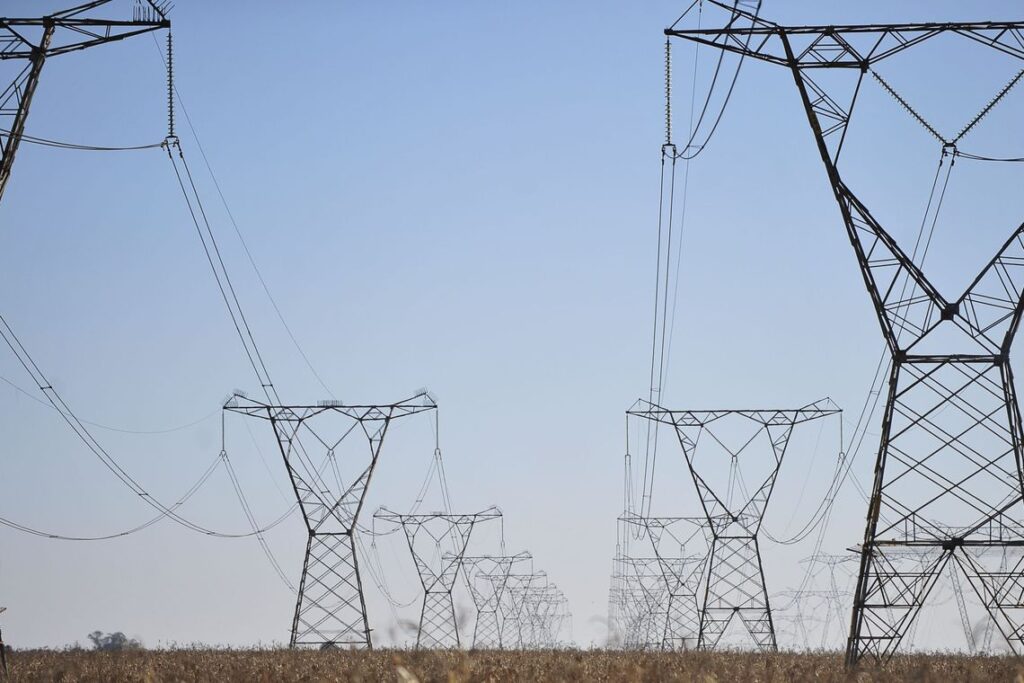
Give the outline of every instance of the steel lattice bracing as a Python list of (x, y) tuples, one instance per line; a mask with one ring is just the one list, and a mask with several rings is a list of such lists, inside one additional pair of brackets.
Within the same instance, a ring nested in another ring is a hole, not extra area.
[(416, 648), (439, 649), (460, 647), (461, 641), (453, 597), (453, 592), (474, 527), (478, 524), (499, 519), (502, 513), (495, 506), (481, 512), (470, 514), (437, 513), (417, 514), (399, 514), (383, 508), (374, 514), (374, 519), (402, 526), (424, 591), (424, 597), (416, 643)]
[(546, 572), (531, 572), (526, 573), (512, 572), (507, 575), (503, 574), (482, 576), (482, 580), (489, 580), (493, 583), (504, 585), (498, 605), (500, 619), (499, 636), (504, 647), (513, 646), (518, 649), (522, 649), (528, 645), (529, 633), (529, 625), (523, 598), (526, 591), (532, 587), (548, 585)]
[[(25, 64), (16, 70), (12, 80), (0, 80), (0, 201), (6, 188), (18, 148), (23, 136), (33, 96), (36, 91), (43, 65), (47, 58), (127, 38), (171, 26), (165, 15), (166, 3), (146, 2), (132, 4), (131, 12), (127, 10), (127, 3), (102, 0), (72, 7), (45, 17), (31, 18), (0, 18), (0, 63)], [(118, 5), (124, 6), (120, 16), (112, 9)]]
[[(776, 650), (777, 644), (758, 542), (758, 532), (794, 427), (798, 424), (841, 412), (828, 398), (798, 409), (772, 410), (673, 411), (640, 400), (628, 413), (672, 426), (680, 442), (706, 517), (711, 543), (707, 564), (697, 646), (701, 649), (714, 649), (734, 619), (739, 619), (756, 645), (763, 650)], [(729, 456), (732, 475), (726, 491), (714, 487), (706, 477), (707, 460), (698, 461), (698, 446), (703, 436)], [(740, 459), (753, 444), (763, 444), (763, 455), (770, 458), (763, 478), (750, 480), (742, 487)], [(738, 424), (752, 431), (735, 445), (727, 443), (721, 432), (726, 425), (734, 427)]]
[(704, 529), (707, 521), (703, 518), (675, 517), (644, 517), (636, 515), (626, 515), (620, 518), (620, 522), (642, 530), (651, 543), (664, 585), (666, 599), (664, 625), (659, 635), (661, 650), (684, 650), (697, 642), (700, 622), (700, 607), (703, 603), (702, 588), (708, 555)]
[[(1008, 357), (1020, 319), (1024, 289), (1024, 225), (1020, 225), (961, 295), (947, 300), (852, 191), (839, 168), (839, 157), (864, 75), (870, 72), (942, 146), (943, 153), (958, 154), (957, 144), (1019, 80), (1019, 75), (955, 135), (943, 134), (917, 114), (872, 68), (881, 61), (941, 35), (955, 35), (990, 48), (1013, 60), (1024, 61), (1024, 22), (995, 22), (783, 27), (714, 3), (730, 11), (725, 28), (708, 30), (666, 30), (667, 34), (787, 67), (791, 72), (892, 359), (892, 363), (847, 649), (849, 666), (865, 655), (884, 660), (895, 653), (948, 561), (954, 560), (1014, 651), (1024, 653), (1024, 562), (1007, 567), (999, 550), (1024, 543), (1017, 526), (1022, 517), (1021, 420)], [(845, 94), (823, 86), (816, 70), (845, 69)]]
[(534, 581), (525, 586), (512, 585), (507, 592), (518, 616), (522, 648), (549, 649), (557, 647), (560, 642), (560, 633), (572, 617), (567, 608), (568, 603), (561, 589), (552, 583), (539, 584)]
[[(397, 403), (382, 405), (348, 405), (329, 400), (315, 406), (286, 406), (265, 404), (236, 394), (224, 406), (224, 410), (269, 421), (271, 425), (309, 535), (290, 637), (290, 647), (372, 647), (356, 547), (356, 528), (370, 482), (379, 458), (384, 438), (392, 420), (436, 409), (434, 401), (424, 392)], [(358, 448), (340, 463), (335, 454), (347, 437), (359, 431), (366, 440), (366, 449)]]
[(503, 649), (500, 606), (503, 597), (508, 588), (509, 579), (516, 564), (531, 561), (532, 557), (529, 553), (523, 552), (516, 555), (487, 555), (463, 557), (464, 576), (477, 613), (471, 646), (474, 649)]

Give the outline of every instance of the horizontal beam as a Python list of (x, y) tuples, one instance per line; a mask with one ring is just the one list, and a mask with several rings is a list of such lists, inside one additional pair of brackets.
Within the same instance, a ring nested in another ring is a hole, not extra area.
[[(1024, 61), (1024, 21), (954, 22), (786, 26), (776, 24), (747, 13), (735, 11), (725, 27), (708, 29), (679, 29), (671, 27), (664, 30), (666, 36), (690, 41), (766, 62), (803, 69), (831, 68), (865, 69), (870, 65), (892, 56), (934, 37), (945, 34), (959, 35)], [(791, 58), (783, 45), (786, 40), (791, 42), (793, 50)], [(750, 25), (738, 26), (739, 21)]]

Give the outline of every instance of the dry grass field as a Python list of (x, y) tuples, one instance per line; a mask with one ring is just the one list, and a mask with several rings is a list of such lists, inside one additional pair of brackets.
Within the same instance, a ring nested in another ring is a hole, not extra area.
[(845, 672), (839, 654), (667, 653), (641, 653), (614, 651), (470, 652), (428, 651), (322, 652), (275, 650), (245, 651), (195, 649), (112, 653), (85, 651), (20, 651), (11, 658), (11, 681), (111, 682), (134, 681), (199, 682), (341, 681), (450, 682), (475, 681), (694, 681), (702, 683), (725, 681), (766, 682), (835, 681), (1024, 682), (1024, 660), (1007, 657), (973, 657), (938, 654), (902, 656), (881, 667), (866, 667), (854, 672)]

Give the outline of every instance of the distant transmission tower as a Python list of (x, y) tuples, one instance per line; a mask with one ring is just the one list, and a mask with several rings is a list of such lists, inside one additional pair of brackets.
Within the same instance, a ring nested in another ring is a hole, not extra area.
[[(1022, 428), (1008, 354), (1021, 318), (1024, 287), (1024, 225), (1019, 226), (963, 293), (952, 300), (941, 295), (911, 255), (906, 254), (844, 179), (838, 163), (857, 96), (868, 73), (939, 146), (940, 166), (955, 159), (1007, 160), (968, 154), (958, 149), (963, 140), (1024, 76), (1021, 69), (957, 134), (944, 134), (926, 120), (876, 70), (885, 60), (940, 37), (963, 38), (1024, 64), (1024, 22), (978, 22), (811, 26), (780, 26), (714, 0), (708, 2), (728, 12), (725, 29), (666, 30), (666, 34), (788, 68), (791, 73), (891, 357), (888, 392), (863, 544), (846, 657), (849, 666), (866, 656), (885, 660), (896, 652), (948, 561), (954, 560), (1016, 654), (1024, 654), (1024, 604), (1019, 597), (1024, 580), (1024, 563), (1020, 560), (1006, 572), (995, 564), (998, 554), (978, 551), (1024, 544), (1015, 524), (1022, 519)], [(908, 548), (918, 557), (909, 558), (901, 551)]]
[(657, 560), (667, 596), (666, 614), (660, 645), (661, 650), (685, 650), (697, 643), (699, 632), (699, 616), (702, 599), (702, 587), (708, 556), (705, 534), (706, 519), (689, 517), (645, 517), (627, 514), (619, 519), (623, 523), (640, 529), (649, 539)]
[(515, 565), (521, 562), (528, 562), (533, 558), (527, 551), (514, 555), (463, 556), (464, 576), (477, 612), (471, 647), (475, 649), (499, 649), (503, 648), (500, 609), (501, 600), (508, 589), (509, 578)]
[[(358, 520), (388, 427), (393, 420), (436, 409), (436, 404), (425, 391), (406, 400), (386, 405), (346, 405), (336, 401), (324, 401), (314, 406), (288, 406), (267, 404), (236, 394), (224, 406), (223, 410), (269, 421), (290, 478), (309, 536), (291, 631), (290, 647), (372, 647), (370, 632), (356, 551), (356, 531)], [(360, 433), (366, 438), (368, 449), (358, 449), (347, 458), (337, 458), (336, 452), (351, 433)]]
[(528, 588), (547, 584), (547, 576), (545, 572), (512, 572), (507, 574), (489, 575), (481, 577), (496, 584), (501, 583), (505, 586), (498, 604), (500, 620), (500, 638), (504, 648), (513, 646), (519, 649), (526, 647), (528, 626), (522, 597)]
[[(672, 426), (676, 431), (706, 516), (712, 541), (708, 559), (698, 639), (698, 649), (714, 649), (734, 618), (739, 618), (758, 647), (763, 650), (776, 650), (777, 644), (758, 542), (758, 535), (766, 508), (795, 425), (841, 412), (828, 398), (799, 409), (774, 410), (673, 411), (640, 400), (628, 413)], [(698, 464), (698, 449), (703, 435), (709, 443), (704, 448), (715, 447), (730, 458), (730, 477), (727, 491), (713, 489), (706, 478), (707, 457)], [(751, 445), (760, 442), (767, 446), (763, 455), (770, 458), (767, 474), (744, 485), (739, 459)], [(736, 445), (728, 444), (723, 432), (724, 426), (755, 428)]]
[[(399, 514), (383, 508), (374, 514), (374, 519), (400, 525), (406, 537), (424, 592), (424, 596), (416, 644), (417, 649), (459, 648), (461, 644), (454, 603), (452, 595), (474, 527), (478, 524), (501, 518), (501, 513), (495, 506), (481, 512), (470, 514), (435, 513), (419, 514)], [(451, 552), (443, 552), (446, 546)]]
[(124, 39), (156, 30), (170, 28), (170, 23), (165, 14), (169, 3), (149, 1), (134, 3), (131, 14), (118, 19), (98, 17), (98, 8), (111, 4), (112, 0), (100, 0), (79, 5), (39, 18), (0, 18), (0, 61), (19, 60), (27, 62), (10, 84), (0, 91), (0, 202), (3, 197), (12, 169), (16, 153), (23, 138), (30, 107), (37, 88), (44, 63), (48, 58)]

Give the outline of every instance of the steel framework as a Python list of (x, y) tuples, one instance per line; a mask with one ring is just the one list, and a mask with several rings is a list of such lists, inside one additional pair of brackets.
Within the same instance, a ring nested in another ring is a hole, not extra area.
[(484, 580), (488, 580), (495, 584), (505, 585), (498, 603), (498, 608), (500, 619), (499, 636), (503, 645), (515, 644), (516, 648), (522, 649), (528, 644), (529, 626), (522, 597), (528, 588), (547, 585), (547, 575), (544, 571), (537, 572), (530, 571), (522, 573), (512, 571), (507, 575), (501, 574), (480, 576)]
[[(698, 640), (702, 598), (701, 589), (708, 558), (705, 530), (706, 522), (705, 518), (681, 517), (649, 517), (627, 514), (619, 518), (621, 523), (641, 529), (643, 534), (649, 539), (657, 561), (667, 597), (666, 612), (663, 631), (660, 635), (660, 650), (685, 650)], [(700, 545), (699, 552), (695, 552), (695, 545)]]
[[(725, 28), (688, 30), (666, 29), (665, 34), (789, 68), (892, 359), (887, 398), (854, 600), (846, 662), (852, 666), (864, 656), (887, 660), (896, 650), (946, 564), (953, 558), (1017, 655), (1024, 651), (1024, 559), (1007, 571), (991, 564), (994, 553), (972, 553), (970, 549), (1002, 548), (1024, 543), (1011, 522), (1021, 519), (1022, 480), (1021, 419), (1008, 357), (1020, 319), (1024, 284), (1024, 224), (1018, 227), (960, 297), (945, 299), (845, 182), (838, 161), (864, 75), (870, 72), (948, 152), (956, 153), (958, 143), (1020, 79), (1019, 74), (956, 135), (943, 135), (916, 113), (873, 69), (880, 62), (942, 35), (959, 36), (1018, 60), (1024, 60), (1024, 22), (917, 23), (825, 26), (781, 26), (711, 0), (730, 14)], [(846, 75), (843, 95), (817, 75), (826, 70)], [(926, 566), (890, 550), (919, 547)]]
[(494, 555), (466, 556), (462, 558), (462, 563), (465, 568), (464, 576), (477, 613), (471, 647), (475, 649), (499, 649), (503, 648), (501, 623), (499, 606), (508, 586), (509, 578), (516, 563), (532, 561), (532, 556), (527, 552), (522, 552), (515, 555)]
[(27, 63), (15, 76), (14, 80), (0, 91), (0, 202), (3, 197), (12, 169), (16, 153), (24, 135), (25, 126), (43, 66), (47, 58), (85, 49), (165, 28), (170, 28), (170, 23), (165, 15), (168, 3), (150, 0), (134, 3), (131, 18), (115, 19), (98, 17), (96, 10), (110, 4), (113, 0), (100, 0), (79, 5), (39, 18), (0, 18), (0, 61), (21, 60)]
[[(672, 426), (676, 432), (705, 514), (711, 539), (697, 642), (698, 649), (715, 649), (734, 617), (738, 617), (757, 646), (763, 650), (776, 650), (777, 644), (758, 542), (758, 532), (794, 427), (798, 424), (840, 413), (830, 399), (823, 399), (802, 408), (785, 410), (734, 410), (690, 411), (668, 410), (641, 400), (630, 409), (629, 414)], [(752, 482), (752, 490), (737, 484), (743, 480), (739, 475), (730, 478), (729, 491), (714, 490), (695, 461), (700, 439), (704, 434), (730, 456), (732, 468), (739, 472), (739, 458), (752, 444), (766, 441), (772, 459), (764, 480)], [(745, 421), (757, 427), (755, 433), (737, 446), (726, 445), (717, 431), (721, 425), (735, 420)]]
[(508, 591), (514, 603), (518, 603), (518, 613), (520, 614), (522, 638), (521, 647), (538, 649), (553, 649), (561, 643), (559, 637), (565, 624), (571, 620), (571, 614), (568, 609), (568, 602), (562, 590), (553, 582), (543, 585), (532, 584), (524, 587), (514, 586)]
[[(357, 524), (388, 427), (393, 420), (436, 409), (436, 403), (425, 391), (393, 404), (371, 405), (346, 405), (336, 401), (324, 401), (314, 406), (287, 406), (262, 403), (236, 393), (224, 406), (225, 411), (270, 421), (308, 533), (304, 563), (291, 630), (290, 647), (372, 647), (370, 631), (355, 545)], [(346, 463), (353, 472), (351, 481), (343, 481), (335, 454), (344, 439), (357, 430), (365, 436), (369, 446), (361, 459)], [(313, 461), (312, 453), (322, 454), (322, 460)]]
[[(374, 519), (401, 526), (407, 540), (424, 592), (424, 596), (415, 648), (427, 647), (431, 649), (458, 648), (462, 644), (452, 595), (474, 527), (478, 524), (500, 518), (502, 513), (494, 506), (481, 512), (470, 514), (456, 514), (439, 512), (422, 514), (399, 514), (383, 508), (374, 513)], [(452, 550), (449, 554), (443, 551), (442, 545), (450, 545)], [(432, 563), (431, 558), (438, 558)]]

